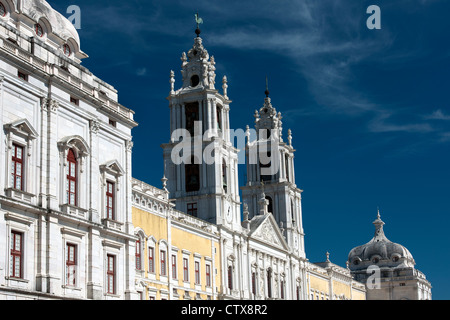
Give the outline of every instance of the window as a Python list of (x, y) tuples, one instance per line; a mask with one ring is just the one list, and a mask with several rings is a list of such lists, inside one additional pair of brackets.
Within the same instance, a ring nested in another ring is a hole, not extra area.
[(41, 25), (40, 24), (36, 24), (35, 27), (35, 32), (37, 36), (42, 37), (43, 37), (44, 33), (44, 31)]
[(10, 260), (10, 276), (14, 278), (22, 278), (23, 249), (23, 234), (18, 232), (13, 231), (11, 234)]
[(113, 294), (117, 293), (115, 291), (115, 256), (107, 254), (107, 293)]
[(233, 288), (233, 273), (232, 266), (228, 266), (228, 287), (231, 291)]
[(76, 286), (76, 270), (77, 262), (76, 255), (77, 249), (76, 245), (67, 243), (66, 246), (66, 285), (69, 286)]
[(191, 87), (195, 87), (199, 84), (200, 80), (199, 76), (197, 75), (193, 75), (191, 78)]
[(266, 196), (266, 200), (268, 200), (268, 212), (269, 212), (273, 213), (273, 201), (271, 197), (270, 196)]
[(270, 268), (267, 273), (267, 293), (269, 298), (272, 298), (272, 271)]
[(185, 127), (187, 131), (189, 131), (190, 135), (194, 137), (195, 129), (195, 122), (199, 121), (199, 106), (198, 102), (194, 102), (196, 103), (190, 103), (185, 105), (185, 116), (186, 120)]
[(176, 255), (172, 255), (172, 277), (173, 279), (177, 279), (177, 273), (176, 262), (177, 258)]
[(187, 206), (187, 214), (192, 216), (197, 217), (197, 203), (188, 203)]
[(141, 241), (139, 240), (136, 241), (135, 256), (135, 268), (138, 270), (142, 270), (141, 259)]
[(194, 268), (195, 274), (195, 284), (199, 285), (200, 283), (200, 263), (197, 261), (195, 261), (195, 270)]
[(7, 11), (5, 7), (1, 2), (0, 5), (0, 17), (5, 17), (7, 13)]
[(195, 164), (195, 158), (191, 156), (191, 160), (190, 164), (186, 164), (185, 167), (185, 174), (186, 192), (188, 192), (199, 191), (200, 187), (200, 168), (199, 164)]
[(77, 159), (76, 159), (74, 151), (71, 149), (69, 149), (67, 159), (67, 178), (66, 182), (67, 202), (69, 204), (75, 206), (77, 205)]
[(166, 276), (166, 252), (162, 250), (160, 252), (160, 259), (161, 273), (159, 273), (163, 276)]
[(187, 258), (183, 258), (183, 281), (188, 282), (189, 280), (189, 269), (188, 265), (189, 263)]
[(280, 283), (280, 297), (281, 299), (285, 299), (285, 285), (284, 280), (281, 280)]
[(211, 287), (211, 266), (208, 264), (207, 263), (205, 268), (206, 270), (206, 275), (205, 279), (206, 281), (206, 285), (207, 287)]
[(109, 125), (114, 126), (112, 127), (116, 127), (116, 121), (115, 121), (111, 119), (109, 119)]
[(154, 248), (150, 247), (149, 248), (148, 250), (149, 254), (149, 268), (148, 272), (153, 273), (155, 272), (154, 263)]
[(22, 72), (18, 71), (18, 77), (23, 80), (26, 81), (28, 81), (28, 75)]
[(106, 218), (111, 220), (115, 220), (114, 204), (115, 196), (115, 184), (111, 182), (107, 182), (106, 191)]
[(23, 147), (21, 147), (13, 143), (12, 154), (11, 179), (12, 179), (11, 184), (11, 186), (15, 189), (22, 190), (23, 192), (23, 163), (23, 155), (24, 155), (23, 151)]
[(217, 129), (222, 130), (222, 111), (220, 107), (218, 105), (216, 109), (217, 123)]
[(285, 163), (286, 177), (287, 181), (290, 181), (289, 166), (289, 159), (288, 155), (285, 155)]
[(268, 153), (260, 151), (260, 170), (261, 168), (260, 177), (261, 181), (271, 181), (273, 176), (269, 173), (272, 173), (271, 162), (271, 153), (270, 151), (266, 152)]
[(68, 44), (64, 44), (63, 49), (64, 55), (69, 56), (71, 55), (71, 49), (69, 45)]
[(223, 159), (222, 166), (222, 178), (223, 188), (226, 194), (227, 192), (227, 165), (225, 159)]
[(79, 100), (73, 97), (70, 97), (70, 102), (73, 104), (78, 106), (79, 104)]
[(252, 285), (252, 294), (255, 295), (256, 295), (256, 272), (252, 272), (252, 279), (251, 277)]

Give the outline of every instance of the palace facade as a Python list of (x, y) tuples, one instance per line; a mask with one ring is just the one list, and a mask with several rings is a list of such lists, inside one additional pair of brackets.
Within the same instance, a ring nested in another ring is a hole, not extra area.
[(255, 115), (254, 129), (247, 128), (244, 136), (247, 179), (245, 186), (239, 189), (238, 176), (238, 153), (230, 134), (231, 101), (227, 94), (227, 78), (221, 78), (222, 91), (216, 89), (215, 61), (205, 48), (198, 28), (192, 48), (182, 55), (181, 86), (176, 88), (175, 72), (171, 72), (169, 97), (170, 117), (167, 121), (171, 134), (162, 146), (165, 173), (161, 189), (132, 177), (132, 130), (138, 125), (134, 119), (134, 112), (118, 103), (118, 91), (80, 64), (87, 56), (80, 48), (80, 39), (74, 26), (44, 0), (0, 0), (0, 117), (2, 129), (0, 133), (0, 299), (175, 300), (279, 299), (288, 300), (366, 300), (366, 285), (353, 267), (341, 267), (331, 262), (328, 253), (324, 262), (312, 263), (307, 259), (303, 227), (302, 192), (296, 185), (292, 132), (283, 136), (282, 115), (273, 105), (268, 91)]

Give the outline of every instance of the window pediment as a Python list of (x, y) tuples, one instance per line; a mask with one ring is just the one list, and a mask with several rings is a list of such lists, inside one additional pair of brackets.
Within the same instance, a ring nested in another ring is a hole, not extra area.
[(29, 139), (33, 140), (37, 138), (39, 136), (36, 130), (35, 130), (27, 119), (21, 119), (8, 124), (4, 125), (4, 128), (7, 133), (11, 132), (26, 139), (28, 138)]
[(122, 176), (126, 173), (125, 172), (117, 160), (111, 160), (100, 166), (100, 170), (103, 172), (106, 172), (111, 174), (115, 176)]
[(90, 149), (88, 144), (82, 137), (78, 136), (69, 136), (62, 139), (58, 142), (58, 146), (62, 149), (73, 149), (78, 152), (78, 156), (86, 156), (90, 154)]

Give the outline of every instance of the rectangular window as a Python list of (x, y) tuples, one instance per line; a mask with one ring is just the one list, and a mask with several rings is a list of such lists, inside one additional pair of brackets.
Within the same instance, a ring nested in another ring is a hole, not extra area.
[(11, 186), (15, 189), (22, 190), (23, 192), (23, 163), (24, 165), (23, 158), (23, 147), (13, 144), (12, 153), (11, 177)]
[(107, 219), (114, 220), (115, 220), (114, 204), (115, 194), (115, 184), (110, 182), (107, 182), (106, 189), (106, 215)]
[(75, 105), (78, 106), (79, 104), (79, 100), (73, 97), (70, 97), (70, 102)]
[(232, 266), (228, 266), (228, 287), (231, 291), (233, 288), (233, 271)]
[(187, 214), (192, 216), (197, 217), (197, 203), (188, 203), (187, 206)]
[(284, 290), (285, 292), (284, 285), (284, 280), (281, 280), (280, 283), (280, 298), (283, 299), (284, 299)]
[(161, 250), (160, 253), (160, 257), (161, 273), (159, 273), (163, 276), (166, 276), (166, 252)]
[(200, 263), (197, 261), (195, 261), (195, 284), (199, 285), (200, 283)]
[(188, 282), (189, 280), (189, 269), (188, 265), (189, 263), (187, 258), (183, 258), (183, 281)]
[(177, 275), (176, 262), (176, 255), (172, 255), (172, 277), (173, 279), (177, 279)]
[(148, 272), (153, 273), (155, 272), (154, 263), (154, 248), (150, 247), (148, 248), (149, 256), (149, 268)]
[(77, 247), (76, 245), (67, 243), (66, 246), (66, 285), (69, 286), (76, 286), (76, 271), (77, 261), (76, 257)]
[(28, 75), (22, 72), (18, 71), (18, 77), (23, 80), (26, 81), (28, 81)]
[(255, 295), (256, 295), (256, 273), (254, 272), (252, 272), (252, 294)]
[(138, 270), (142, 270), (141, 261), (141, 244), (140, 240), (138, 240), (136, 241), (135, 256), (135, 268)]
[(22, 278), (23, 249), (23, 234), (18, 232), (11, 232), (10, 255), (10, 276), (14, 278)]
[(206, 266), (206, 285), (207, 287), (211, 287), (211, 267), (208, 263)]
[(116, 277), (115, 270), (115, 256), (107, 254), (107, 293), (114, 294), (116, 293), (115, 288), (115, 275)]
[(118, 126), (117, 125), (116, 121), (109, 119), (109, 124), (114, 127)]

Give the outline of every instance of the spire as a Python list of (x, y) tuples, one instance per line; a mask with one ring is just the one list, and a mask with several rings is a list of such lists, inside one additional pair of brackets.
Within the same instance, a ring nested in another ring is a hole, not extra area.
[(373, 223), (375, 227), (375, 233), (374, 240), (378, 241), (386, 238), (384, 234), (383, 227), (383, 226), (385, 223), (381, 220), (380, 211), (378, 207), (377, 212), (377, 218)]
[(268, 78), (266, 74), (266, 89), (265, 94), (267, 99), (269, 97), (270, 91), (269, 93)]

